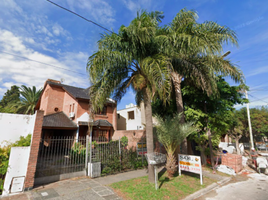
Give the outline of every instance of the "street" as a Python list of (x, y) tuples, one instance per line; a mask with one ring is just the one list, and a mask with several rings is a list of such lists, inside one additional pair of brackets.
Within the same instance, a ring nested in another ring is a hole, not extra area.
[(232, 181), (223, 186), (212, 191), (196, 199), (201, 200), (227, 200), (225, 199), (232, 200), (267, 200), (268, 198), (268, 176), (267, 176), (263, 174), (253, 173), (246, 176), (247, 175), (238, 175), (234, 177)]

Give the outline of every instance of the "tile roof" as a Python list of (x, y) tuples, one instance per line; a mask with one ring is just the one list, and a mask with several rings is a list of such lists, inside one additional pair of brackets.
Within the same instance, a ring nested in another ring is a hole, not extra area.
[[(90, 100), (90, 99), (89, 93), (90, 87), (86, 88), (87, 89), (72, 86), (66, 85), (59, 83), (58, 83), (51, 81), (47, 81), (48, 84), (53, 85), (59, 86), (61, 87), (75, 98), (77, 99), (81, 99)], [(107, 103), (115, 103), (112, 99), (108, 99), (110, 100), (107, 100)]]
[(60, 83), (56, 83), (51, 81), (47, 81), (48, 84), (63, 87), (63, 89), (69, 93), (75, 98), (87, 99), (88, 100), (90, 99), (89, 94), (89, 88), (91, 87), (85, 88), (87, 89), (72, 86), (66, 85)]
[(56, 113), (44, 116), (43, 123), (43, 127), (58, 128), (70, 128), (77, 129), (77, 125), (71, 120), (69, 118), (64, 112), (60, 112)]
[(112, 127), (112, 124), (110, 123), (106, 120), (97, 120), (93, 122), (93, 126), (99, 126), (102, 127), (100, 126)]
[[(93, 124), (93, 126), (97, 126), (101, 127), (105, 126), (103, 127), (112, 127), (112, 124), (110, 123), (106, 120), (95, 120), (97, 121), (92, 122), (94, 123), (90, 122), (91, 127)], [(88, 122), (80, 121), (78, 123), (79, 125), (88, 126)]]

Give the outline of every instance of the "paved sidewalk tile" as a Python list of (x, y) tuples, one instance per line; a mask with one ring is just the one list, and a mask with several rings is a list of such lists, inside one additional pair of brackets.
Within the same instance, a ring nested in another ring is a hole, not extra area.
[(116, 194), (115, 194), (113, 190), (107, 186), (112, 183), (126, 180), (138, 177), (145, 176), (146, 174), (146, 170), (135, 170), (137, 171), (132, 171), (110, 176), (102, 177), (94, 179), (91, 179), (87, 177), (70, 179), (69, 180), (65, 180), (39, 187), (21, 194), (13, 195), (8, 197), (0, 198), (2, 200), (62, 200), (86, 200), (90, 199), (95, 200), (120, 200), (121, 198)]

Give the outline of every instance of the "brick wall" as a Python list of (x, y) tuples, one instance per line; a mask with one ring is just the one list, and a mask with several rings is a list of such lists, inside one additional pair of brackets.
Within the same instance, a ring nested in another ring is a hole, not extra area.
[[(128, 138), (128, 148), (131, 149), (135, 150), (138, 142), (145, 142), (146, 140), (146, 131), (144, 130), (116, 130), (112, 138), (114, 140), (118, 140), (120, 136), (121, 139), (124, 135), (125, 136)], [(160, 145), (160, 144), (157, 140), (157, 138), (154, 138), (154, 144), (155, 148), (154, 151), (157, 152), (166, 153), (164, 146)]]
[(30, 154), (29, 159), (25, 181), (25, 186), (24, 184), (25, 190), (27, 190), (32, 189), (34, 185), (34, 180), (37, 162), (39, 147), (42, 130), (42, 126), (43, 122), (44, 111), (38, 110), (36, 112), (36, 117), (34, 129), (32, 138)]
[(64, 100), (62, 101), (63, 107), (62, 111), (63, 111), (68, 117), (70, 112), (74, 112), (75, 113), (75, 117), (71, 119), (75, 122), (78, 117), (77, 113), (78, 111), (78, 102), (71, 96), (66, 92), (64, 92)]
[(65, 92), (62, 88), (54, 86), (49, 86), (51, 85), (47, 84), (42, 95), (40, 105), (40, 110), (44, 110), (44, 115), (55, 113), (55, 110), (53, 109), (58, 108), (60, 112), (61, 111), (63, 110), (63, 104)]
[(113, 136), (112, 139), (114, 140), (118, 140), (120, 136), (121, 139), (124, 135), (125, 136), (128, 138), (128, 147), (131, 148), (136, 148), (137, 142), (141, 142), (145, 141), (146, 136), (145, 131), (146, 130), (119, 130), (115, 131)]
[(232, 168), (237, 173), (241, 171), (242, 169), (242, 156), (240, 155), (235, 154), (231, 154), (227, 153), (228, 154), (223, 154), (222, 157), (222, 163), (220, 164), (225, 165)]

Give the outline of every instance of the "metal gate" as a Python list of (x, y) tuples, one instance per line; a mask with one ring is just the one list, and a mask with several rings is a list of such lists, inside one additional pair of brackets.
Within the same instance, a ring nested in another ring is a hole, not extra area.
[(80, 137), (78, 140), (74, 137), (49, 137), (41, 139), (40, 144), (35, 177), (35, 185), (38, 185), (65, 179), (80, 176), (86, 176), (87, 160), (87, 150), (86, 145), (87, 147), (87, 142), (86, 137)]
[[(144, 152), (137, 151), (127, 147), (127, 140), (126, 142), (118, 140), (110, 141), (104, 137), (91, 138), (88, 136), (86, 137), (80, 137), (77, 139), (74, 137), (49, 137), (41, 139), (37, 163), (35, 178), (35, 185), (39, 185), (74, 177), (85, 176), (87, 175), (88, 162), (93, 164), (96, 163), (100, 163), (101, 169), (99, 169), (101, 175), (115, 174), (120, 172), (138, 169), (147, 166), (146, 159), (143, 158)], [(89, 171), (92, 173), (91, 165), (89, 165)]]

